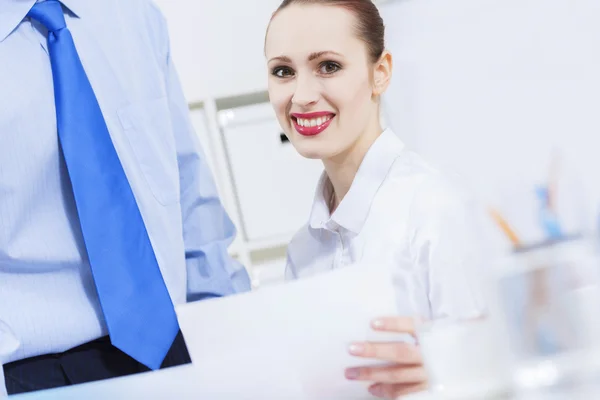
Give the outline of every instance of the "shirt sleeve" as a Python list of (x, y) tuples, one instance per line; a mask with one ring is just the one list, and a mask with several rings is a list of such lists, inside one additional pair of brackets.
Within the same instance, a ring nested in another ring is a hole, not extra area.
[(16, 336), (8, 325), (0, 318), (0, 398), (3, 398), (3, 396), (7, 396), (7, 392), (4, 378), (3, 369), (3, 365), (10, 356), (15, 353), (20, 345), (20, 343)]
[(485, 266), (488, 246), (486, 241), (487, 233), (485, 226), (483, 208), (472, 199), (447, 183), (437, 178), (425, 180), (416, 192), (410, 216), (410, 223), (412, 234), (410, 246), (412, 262), (426, 281), (422, 284), (426, 289), (430, 306), (431, 318), (466, 318), (478, 316), (486, 312), (486, 304), (484, 293)]
[(250, 290), (250, 280), (246, 269), (228, 254), (228, 248), (235, 239), (236, 229), (221, 203), (211, 170), (207, 164), (199, 139), (191, 125), (188, 106), (184, 96), (177, 72), (170, 54), (169, 39), (165, 20), (156, 8), (163, 43), (166, 83), (166, 91), (169, 103), (171, 120), (176, 145), (180, 184), (181, 212), (188, 281), (188, 301), (198, 300), (206, 297), (221, 296)]
[(288, 250), (285, 271), (285, 280), (288, 281), (297, 279), (297, 277), (294, 265)]

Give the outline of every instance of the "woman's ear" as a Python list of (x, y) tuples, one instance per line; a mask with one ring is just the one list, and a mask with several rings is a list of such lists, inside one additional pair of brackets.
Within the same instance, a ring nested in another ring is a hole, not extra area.
[(375, 65), (374, 72), (374, 76), (373, 95), (378, 96), (382, 95), (387, 89), (389, 85), (392, 75), (393, 62), (392, 55), (389, 51), (385, 50), (379, 60)]

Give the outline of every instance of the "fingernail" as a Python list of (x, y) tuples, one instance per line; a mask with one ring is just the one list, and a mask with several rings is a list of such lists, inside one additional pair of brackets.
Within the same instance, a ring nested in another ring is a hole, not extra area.
[(369, 388), (369, 392), (374, 396), (378, 397), (382, 397), (383, 395), (383, 389), (381, 385), (376, 385)]
[(380, 319), (379, 319), (372, 321), (372, 327), (376, 329), (380, 329), (384, 328), (384, 321)]
[(353, 355), (362, 355), (364, 351), (364, 346), (360, 344), (356, 343), (357, 344), (351, 344), (349, 347), (349, 352)]
[(345, 372), (345, 377), (350, 380), (354, 380), (360, 377), (360, 373), (359, 369), (353, 368), (351, 369), (347, 369)]

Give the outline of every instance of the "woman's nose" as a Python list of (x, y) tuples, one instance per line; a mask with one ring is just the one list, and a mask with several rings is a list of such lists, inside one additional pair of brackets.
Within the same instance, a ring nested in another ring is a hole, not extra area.
[(299, 77), (296, 81), (296, 85), (293, 97), (292, 98), (292, 103), (299, 106), (304, 107), (308, 106), (312, 104), (317, 103), (320, 97), (320, 93), (318, 89), (318, 85), (312, 79), (308, 78), (301, 78)]

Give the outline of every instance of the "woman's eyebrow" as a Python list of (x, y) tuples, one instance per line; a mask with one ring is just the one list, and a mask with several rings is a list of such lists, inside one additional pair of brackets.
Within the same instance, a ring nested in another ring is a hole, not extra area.
[(328, 51), (324, 51), (314, 52), (309, 55), (309, 61), (312, 61), (321, 57), (325, 55), (336, 55), (341, 57), (342, 55), (334, 51), (326, 50)]
[(270, 59), (269, 62), (276, 61), (281, 61), (290, 63), (291, 61), (291, 59), (289, 57), (285, 56), (278, 56)]

